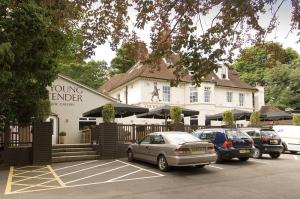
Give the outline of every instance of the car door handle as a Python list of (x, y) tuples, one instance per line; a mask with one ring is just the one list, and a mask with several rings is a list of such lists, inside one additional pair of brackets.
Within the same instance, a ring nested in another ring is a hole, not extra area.
[(150, 147), (148, 146), (146, 146), (146, 149), (150, 150)]

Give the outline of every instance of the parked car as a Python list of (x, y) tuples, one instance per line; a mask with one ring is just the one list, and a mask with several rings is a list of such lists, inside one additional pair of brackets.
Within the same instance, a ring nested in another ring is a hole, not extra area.
[(274, 125), (273, 128), (277, 134), (281, 137), (283, 147), (284, 147), (283, 151), (290, 151), (291, 153), (295, 153), (300, 152), (300, 126), (290, 125)]
[(251, 137), (245, 133), (242, 132), (236, 129), (226, 128), (218, 128), (214, 129), (201, 129), (194, 132), (193, 135), (197, 137), (202, 140), (209, 141), (213, 143), (218, 156), (216, 162), (216, 163), (220, 163), (224, 160), (228, 160), (233, 158), (237, 158), (241, 161), (247, 161), (251, 156), (254, 150), (253, 141)]
[(271, 129), (265, 128), (241, 128), (240, 130), (243, 132), (247, 133), (254, 141), (255, 150), (252, 156), (254, 158), (261, 158), (263, 153), (264, 154), (269, 154), (271, 158), (275, 159), (279, 157), (283, 150), (283, 147), (281, 143), (281, 139), (279, 135), (275, 133), (275, 131)]
[(217, 157), (212, 143), (204, 142), (199, 139), (188, 133), (182, 132), (154, 132), (156, 133), (151, 133), (143, 138), (142, 140), (136, 143), (131, 144), (128, 148), (127, 152), (128, 156), (128, 161), (139, 160), (145, 161), (153, 164), (157, 164), (159, 169), (162, 171), (166, 171), (172, 166), (192, 166), (203, 167), (215, 161)]

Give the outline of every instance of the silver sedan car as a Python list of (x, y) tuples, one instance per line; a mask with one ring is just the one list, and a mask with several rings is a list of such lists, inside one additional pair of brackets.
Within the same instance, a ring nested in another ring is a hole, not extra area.
[(198, 138), (188, 133), (182, 132), (156, 132), (150, 134), (146, 136), (140, 141), (136, 143), (131, 144), (128, 148), (127, 153), (128, 157), (128, 161), (132, 161), (136, 159), (148, 162), (153, 164), (157, 164), (161, 171), (167, 171), (170, 166), (191, 166), (204, 167), (212, 162), (216, 161), (217, 157), (213, 144), (206, 142), (202, 141)]

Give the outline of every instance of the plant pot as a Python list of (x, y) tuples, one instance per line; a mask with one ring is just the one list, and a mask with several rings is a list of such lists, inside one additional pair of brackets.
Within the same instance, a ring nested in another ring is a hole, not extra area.
[(59, 136), (59, 144), (64, 144), (65, 142), (65, 136)]

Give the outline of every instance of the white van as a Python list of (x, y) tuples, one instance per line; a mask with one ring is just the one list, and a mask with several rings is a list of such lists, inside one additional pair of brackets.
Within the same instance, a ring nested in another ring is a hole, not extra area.
[(281, 137), (283, 146), (284, 146), (285, 151), (290, 151), (291, 153), (295, 153), (300, 152), (300, 126), (288, 125), (274, 125), (273, 128), (276, 133)]

